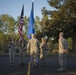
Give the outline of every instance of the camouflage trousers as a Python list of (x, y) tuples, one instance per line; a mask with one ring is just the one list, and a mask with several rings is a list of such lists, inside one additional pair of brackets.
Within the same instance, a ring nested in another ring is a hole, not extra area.
[(40, 58), (45, 64), (47, 60), (47, 51), (45, 50), (43, 50), (43, 52), (41, 48), (40, 54)]
[(14, 63), (15, 59), (15, 50), (11, 49), (9, 49), (9, 59), (10, 63)]
[(64, 52), (63, 54), (59, 54), (59, 62), (60, 66), (66, 68), (66, 54)]
[(38, 62), (38, 50), (31, 50), (30, 53), (30, 59), (31, 63), (35, 63)]
[(20, 50), (20, 63), (24, 63), (25, 51)]

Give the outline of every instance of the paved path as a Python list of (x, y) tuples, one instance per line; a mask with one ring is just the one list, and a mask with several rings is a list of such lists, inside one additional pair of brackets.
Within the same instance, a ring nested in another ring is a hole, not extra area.
[(20, 66), (19, 58), (18, 55), (15, 59), (15, 65), (14, 66), (10, 66), (9, 63), (9, 57), (8, 56), (4, 57), (6, 56), (1, 56), (0, 59), (0, 75), (76, 75), (76, 57), (67, 57), (67, 70), (65, 71), (60, 72), (56, 70), (59, 68), (58, 57), (57, 56), (53, 57), (49, 56), (47, 59), (47, 65), (46, 66), (42, 66), (41, 62), (39, 60), (38, 66), (36, 68), (32, 68), (30, 65), (29, 60), (29, 56), (25, 57), (25, 65), (24, 66)]

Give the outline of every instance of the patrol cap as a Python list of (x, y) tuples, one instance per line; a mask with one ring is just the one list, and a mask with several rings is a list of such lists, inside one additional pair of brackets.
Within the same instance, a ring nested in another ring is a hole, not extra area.
[(34, 36), (36, 34), (31, 34), (31, 36)]
[(45, 38), (42, 38), (42, 40), (45, 40)]
[(31, 37), (35, 37), (35, 34), (31, 34)]
[(59, 35), (62, 36), (65, 34), (62, 32), (61, 31)]
[(44, 37), (40, 39), (42, 39), (42, 40), (46, 41), (46, 39)]

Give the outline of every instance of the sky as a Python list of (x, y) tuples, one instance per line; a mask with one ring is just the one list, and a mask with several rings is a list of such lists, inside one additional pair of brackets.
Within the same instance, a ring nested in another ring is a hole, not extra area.
[[(31, 12), (32, 4), (32, 0), (0, 0), (0, 15), (4, 14), (8, 14), (9, 15), (16, 19), (17, 19), (17, 16), (20, 16), (22, 8), (23, 3), (24, 5), (24, 16), (25, 16), (29, 17)], [(47, 1), (48, 0), (34, 0), (34, 18), (36, 16), (40, 16), (38, 17), (42, 18), (42, 14), (41, 9), (44, 7), (46, 7), (46, 9), (51, 10), (55, 10), (53, 9), (55, 8), (51, 7), (50, 6)]]

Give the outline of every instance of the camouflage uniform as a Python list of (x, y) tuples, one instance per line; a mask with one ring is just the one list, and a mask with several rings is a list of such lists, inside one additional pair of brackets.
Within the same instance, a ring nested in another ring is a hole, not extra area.
[(40, 43), (40, 58), (43, 64), (43, 66), (46, 62), (47, 54), (48, 46), (46, 42), (45, 43), (41, 42), (43, 43)]
[(66, 69), (66, 51), (68, 48), (68, 44), (65, 38), (59, 38), (59, 63), (62, 69)]
[(16, 43), (14, 41), (10, 41), (8, 45), (9, 51), (9, 53), (10, 65), (13, 65), (14, 63), (14, 58), (15, 60), (14, 56), (15, 58), (16, 47)]
[(27, 44), (26, 40), (21, 40), (20, 42), (19, 49), (20, 57), (20, 61), (21, 65), (24, 65), (24, 60), (25, 52)]
[(31, 63), (36, 65), (36, 64), (38, 61), (39, 49), (39, 42), (36, 38), (32, 38), (34, 39), (31, 39), (28, 41), (27, 50), (29, 50), (30, 54), (30, 57)]

